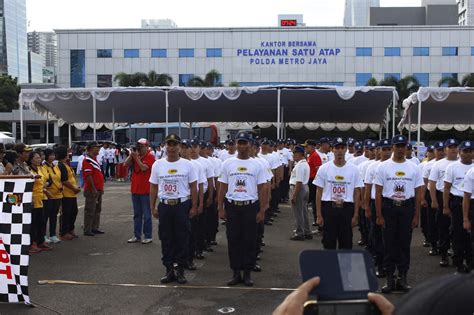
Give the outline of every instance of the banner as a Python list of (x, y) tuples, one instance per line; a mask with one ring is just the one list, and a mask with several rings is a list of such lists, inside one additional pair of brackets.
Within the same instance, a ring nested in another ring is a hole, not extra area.
[(30, 304), (28, 292), (28, 274), (31, 219), (33, 179), (2, 178), (0, 181), (0, 286), (0, 302), (5, 302), (14, 303), (23, 302), (26, 304)]

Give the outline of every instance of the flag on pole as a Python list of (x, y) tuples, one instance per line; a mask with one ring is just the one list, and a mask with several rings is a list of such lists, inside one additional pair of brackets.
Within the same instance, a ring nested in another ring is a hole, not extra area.
[(23, 302), (26, 304), (30, 304), (28, 292), (28, 274), (31, 219), (33, 179), (17, 178), (13, 178), (9, 179), (0, 179), (0, 302), (5, 302), (16, 303)]

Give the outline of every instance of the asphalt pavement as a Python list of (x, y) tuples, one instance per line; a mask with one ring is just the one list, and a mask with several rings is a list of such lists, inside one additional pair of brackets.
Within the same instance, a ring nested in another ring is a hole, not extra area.
[[(232, 276), (228, 264), (225, 226), (220, 225), (215, 252), (207, 253), (205, 260), (195, 260), (199, 270), (185, 273), (189, 283), (185, 286), (162, 286), (159, 281), (164, 272), (161, 262), (161, 249), (157, 234), (157, 221), (153, 225), (153, 243), (146, 245), (139, 243), (127, 245), (127, 240), (133, 236), (133, 215), (128, 183), (107, 182), (104, 196), (101, 228), (107, 233), (92, 237), (82, 236), (78, 239), (57, 244), (52, 252), (43, 252), (31, 256), (29, 274), (30, 299), (35, 306), (0, 304), (0, 314), (160, 314), (270, 314), (291, 291), (285, 290), (297, 287), (301, 282), (298, 259), (299, 253), (305, 249), (321, 249), (321, 237), (317, 236), (312, 240), (289, 241), (294, 224), (292, 214), (288, 205), (281, 205), (282, 212), (272, 226), (266, 227), (264, 252), (260, 262), (263, 272), (253, 274), (254, 288), (241, 287), (227, 288), (225, 283)], [(427, 249), (422, 247), (421, 229), (416, 229), (414, 233), (409, 281), (413, 286), (427, 279), (440, 275), (455, 272), (453, 267), (443, 268), (438, 266), (439, 257), (428, 257)], [(80, 231), (83, 218), (83, 197), (79, 196), (79, 212), (76, 231)], [(402, 295), (393, 294), (386, 297), (396, 304)], [(358, 241), (359, 232), (354, 228), (354, 243)], [(54, 284), (54, 280), (71, 282), (63, 284)]]

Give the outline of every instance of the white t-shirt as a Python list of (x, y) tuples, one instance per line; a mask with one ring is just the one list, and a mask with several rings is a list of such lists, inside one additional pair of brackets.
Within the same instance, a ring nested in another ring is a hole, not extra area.
[(474, 167), (472, 167), (467, 173), (464, 178), (462, 190), (464, 192), (470, 193), (471, 195), (471, 199), (474, 199)]
[(165, 153), (161, 150), (155, 150), (153, 151), (155, 158), (155, 160), (158, 160), (162, 158), (163, 157), (163, 153)]
[(423, 175), (424, 173), (424, 168), (429, 161), (427, 160), (424, 161), (419, 164), (418, 165), (418, 166), (422, 172)]
[(323, 188), (322, 201), (335, 201), (354, 202), (354, 192), (355, 188), (360, 188), (364, 186), (359, 174), (357, 167), (349, 163), (345, 163), (344, 167), (339, 167), (334, 164), (334, 160), (322, 165), (319, 169), (313, 182), (314, 185)]
[(269, 163), (271, 170), (274, 170), (281, 166), (279, 159), (276, 158), (275, 155), (271, 154), (267, 154), (259, 153), (258, 156), (259, 157), (264, 159)]
[(291, 185), (296, 185), (297, 182), (301, 182), (303, 185), (307, 185), (309, 181), (310, 175), (310, 169), (309, 165), (305, 159), (302, 159), (296, 163), (292, 171), (290, 176), (289, 183)]
[(198, 181), (198, 176), (195, 168), (191, 161), (181, 158), (174, 162), (170, 162), (166, 159), (161, 159), (155, 162), (153, 165), (150, 178), (150, 183), (158, 185), (158, 197), (161, 199), (172, 199), (185, 198), (191, 196), (190, 184)]
[(327, 163), (329, 160), (327, 154), (322, 152), (318, 150), (316, 150), (317, 154), (320, 156), (322, 163), (323, 164)]
[(463, 187), (464, 183), (464, 179), (469, 170), (473, 167), (473, 163), (468, 165), (464, 164), (460, 161), (456, 161), (456, 162), (449, 165), (446, 169), (444, 177), (444, 181), (452, 184), (450, 191), (450, 193), (454, 195), (459, 197), (463, 197), (464, 195)]
[(271, 181), (272, 177), (273, 179), (273, 174), (270, 167), (269, 163), (263, 158), (257, 156), (253, 158), (263, 169), (266, 174), (267, 174), (267, 181)]
[(258, 200), (258, 185), (266, 183), (268, 176), (260, 165), (250, 158), (245, 160), (236, 158), (227, 159), (223, 164), (222, 173), (218, 181), (225, 184), (228, 184), (228, 190), (226, 194), (226, 199), (234, 201), (254, 201)]
[(109, 148), (106, 150), (106, 154), (105, 156), (106, 158), (108, 163), (115, 163), (115, 149), (111, 148)]
[(419, 165), (420, 163), (419, 159), (415, 157), (412, 157), (408, 159), (407, 157), (407, 161), (409, 161), (415, 164), (415, 165)]
[(421, 171), (414, 163), (406, 161), (402, 163), (393, 162), (392, 158), (379, 164), (377, 168), (375, 177), (373, 184), (383, 187), (382, 193), (383, 197), (396, 200), (406, 200), (415, 197), (415, 189), (424, 185), (423, 179), (421, 173)]
[[(335, 159), (335, 156), (333, 152), (328, 152), (330, 153), (327, 153), (328, 160), (331, 161)], [(347, 157), (347, 153), (346, 151), (346, 155)]]
[(444, 178), (445, 172), (448, 166), (456, 162), (456, 160), (448, 160), (445, 158), (434, 163), (431, 170), (429, 177), (429, 181), (435, 181), (436, 183), (436, 189), (441, 192), (445, 191), (444, 190)]
[(357, 166), (363, 163), (364, 162), (369, 160), (370, 159), (364, 156), (366, 155), (360, 155), (362, 156), (354, 157), (354, 158), (350, 160), (350, 164), (351, 163)]
[(367, 169), (371, 164), (375, 162), (375, 160), (368, 160), (364, 162), (357, 166), (360, 174), (360, 176), (365, 183), (365, 177)]
[(284, 147), (280, 150), (276, 151), (279, 153), (283, 165), (288, 166), (288, 164), (291, 159), (290, 155), (289, 154), (289, 149), (288, 149)]
[[(347, 161), (351, 160), (354, 156), (354, 154), (350, 153), (347, 151), (346, 150), (345, 156), (345, 160)], [(334, 156), (334, 153), (333, 154)]]
[(279, 167), (283, 165), (284, 164), (281, 157), (279, 153), (275, 151), (274, 151), (271, 153), (278, 162)]
[(105, 156), (106, 156), (106, 149), (103, 147), (101, 147), (98, 154), (97, 158), (97, 162), (101, 165), (103, 164)]
[(85, 160), (85, 155), (83, 154), (79, 156), (77, 162), (76, 174), (80, 174), (82, 171), (82, 165), (84, 158)]
[(380, 161), (373, 161), (367, 168), (364, 179), (364, 183), (367, 184), (372, 185), (371, 192), (371, 199), (375, 200), (375, 193), (376, 189), (375, 188), (374, 181), (376, 176), (376, 172), (378, 167), (382, 161), (378, 160)]
[(208, 184), (204, 169), (202, 165), (196, 160), (192, 160), (192, 159), (188, 161), (190, 161), (195, 169), (195, 170), (197, 174), (197, 178), (198, 190), (199, 192), (199, 184), (203, 184), (204, 190), (204, 194), (207, 190), (207, 188)]
[(214, 172), (214, 168), (210, 161), (209, 160), (205, 158), (200, 156), (196, 161), (202, 166), (205, 175), (206, 181), (204, 184), (204, 193), (207, 192), (208, 188), (208, 179), (211, 178), (215, 177)]
[(223, 162), (227, 160), (228, 159), (235, 157), (237, 157), (237, 151), (234, 152), (234, 154), (230, 154), (227, 150), (223, 150), (223, 152), (222, 150), (219, 156), (219, 159)]

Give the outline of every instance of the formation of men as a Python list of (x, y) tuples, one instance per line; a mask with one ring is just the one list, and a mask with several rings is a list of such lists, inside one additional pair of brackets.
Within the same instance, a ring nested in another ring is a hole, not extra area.
[[(382, 289), (384, 293), (409, 290), (407, 276), (410, 265), (410, 251), (413, 229), (420, 225), (426, 239), (423, 246), (432, 246), (429, 255), (440, 255), (442, 267), (448, 266), (451, 247), (453, 251), (452, 263), (461, 274), (472, 270), (474, 239), (469, 233), (473, 217), (472, 142), (449, 139), (430, 147), (422, 163), (415, 157), (406, 137), (399, 135), (391, 139), (357, 141), (338, 137), (334, 139), (323, 138), (319, 141), (309, 140), (298, 146), (294, 140), (276, 141), (255, 138), (251, 133), (239, 132), (235, 138), (226, 141), (226, 150), (214, 150), (212, 145), (195, 139), (181, 140), (177, 135), (170, 135), (165, 139), (167, 156), (155, 162), (151, 172), (150, 204), (154, 216), (159, 218), (159, 234), (162, 245), (162, 254), (166, 272), (161, 281), (167, 283), (174, 281), (185, 283), (184, 269), (195, 270), (194, 259), (205, 259), (203, 252), (212, 252), (218, 227), (218, 218), (224, 220), (228, 245), (229, 266), (233, 274), (227, 285), (253, 285), (251, 272), (263, 269), (257, 263), (264, 244), (264, 225), (271, 225), (280, 212), (279, 203), (289, 200), (295, 220), (295, 229), (290, 239), (296, 241), (312, 239), (314, 234), (321, 234), (324, 249), (353, 249), (353, 228), (358, 224), (361, 236), (358, 244), (370, 251), (377, 267), (377, 276), (387, 280)], [(312, 203), (315, 231), (311, 231), (311, 224), (308, 207)]]

